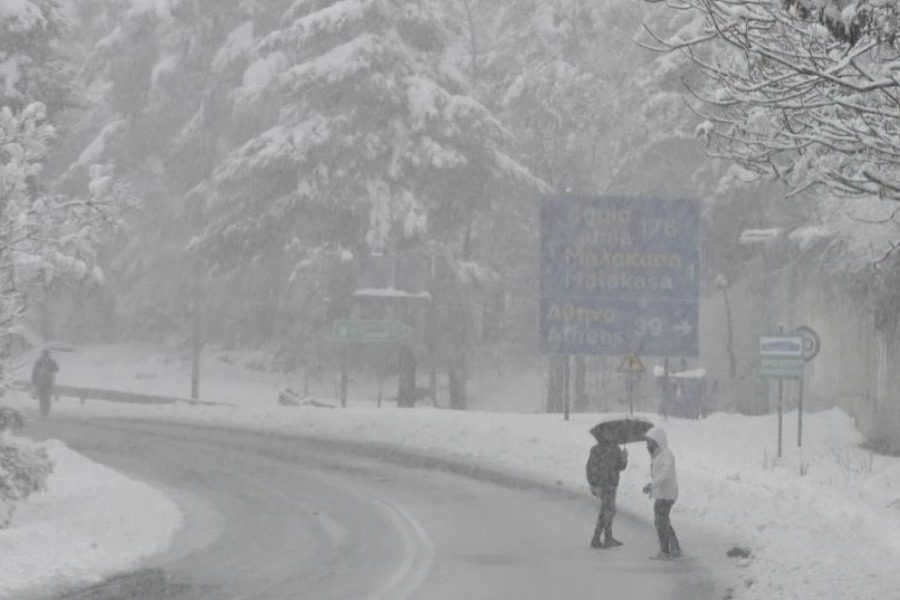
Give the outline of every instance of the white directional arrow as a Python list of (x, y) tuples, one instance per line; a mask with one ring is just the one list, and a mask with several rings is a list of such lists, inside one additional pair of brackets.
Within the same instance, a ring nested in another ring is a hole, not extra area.
[(681, 323), (673, 327), (674, 330), (683, 334), (684, 335), (688, 335), (693, 332), (694, 328), (689, 322), (685, 320)]

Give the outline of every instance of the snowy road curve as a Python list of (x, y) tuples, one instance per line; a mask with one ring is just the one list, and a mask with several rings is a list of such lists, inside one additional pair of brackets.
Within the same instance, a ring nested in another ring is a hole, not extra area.
[(652, 527), (622, 515), (617, 530), (627, 546), (613, 551), (594, 551), (587, 547), (596, 508), (589, 498), (510, 481), (467, 477), (407, 456), (370, 457), (343, 446), (242, 432), (143, 422), (94, 422), (59, 419), (30, 433), (58, 438), (93, 459), (165, 489), (182, 502), (191, 525), (176, 539), (172, 554), (154, 561), (138, 572), (126, 574), (98, 586), (65, 594), (66, 600), (147, 600), (442, 599), (543, 599), (609, 597), (662, 600), (700, 600), (714, 597), (713, 583), (695, 562), (659, 563), (647, 559), (656, 549)]

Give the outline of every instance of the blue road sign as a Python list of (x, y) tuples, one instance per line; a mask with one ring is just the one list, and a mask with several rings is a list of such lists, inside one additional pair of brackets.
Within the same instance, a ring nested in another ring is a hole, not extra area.
[(700, 231), (699, 203), (692, 200), (570, 196), (545, 197), (542, 209), (541, 294), (540, 341), (541, 351), (550, 354), (567, 354), (677, 356), (694, 356), (698, 354)]

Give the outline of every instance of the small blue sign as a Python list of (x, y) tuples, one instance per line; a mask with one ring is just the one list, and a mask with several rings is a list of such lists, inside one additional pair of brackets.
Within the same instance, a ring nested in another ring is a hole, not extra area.
[(699, 202), (691, 200), (607, 197), (554, 196), (545, 198), (542, 209), (541, 296), (540, 338), (541, 351), (548, 354), (621, 355), (631, 353), (647, 356), (694, 356), (698, 354), (700, 231)]

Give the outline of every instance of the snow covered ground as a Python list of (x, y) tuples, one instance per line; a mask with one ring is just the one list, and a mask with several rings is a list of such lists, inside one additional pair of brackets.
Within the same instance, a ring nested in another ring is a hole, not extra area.
[(38, 493), (16, 507), (11, 526), (0, 533), (0, 599), (26, 598), (38, 585), (44, 594), (51, 590), (78, 584), (89, 584), (135, 566), (141, 559), (166, 551), (174, 532), (182, 525), (182, 514), (173, 501), (148, 485), (128, 478), (110, 469), (92, 462), (57, 441), (49, 441), (45, 446), (55, 466), (46, 491)]
[[(900, 459), (871, 454), (858, 446), (861, 439), (851, 418), (835, 410), (805, 416), (805, 447), (799, 450), (794, 442), (796, 413), (785, 416), (785, 456), (775, 460), (776, 417), (753, 417), (717, 414), (700, 421), (672, 419), (659, 423), (669, 431), (671, 446), (677, 457), (682, 496), (672, 515), (687, 553), (702, 554), (691, 542), (703, 531), (714, 531), (728, 543), (713, 551), (723, 557), (718, 572), (731, 583), (733, 598), (767, 600), (796, 599), (860, 599), (896, 597), (900, 582)], [(167, 419), (389, 445), (478, 464), (587, 493), (584, 481), (584, 465), (592, 440), (587, 432), (599, 415), (579, 414), (567, 422), (557, 415), (418, 409), (374, 408), (371, 402), (352, 402), (350, 410), (278, 406), (277, 390), (286, 381), (227, 365), (228, 383), (206, 385), (204, 400), (241, 400), (231, 407), (131, 406), (63, 400), (54, 407), (54, 415)], [(183, 390), (184, 364), (159, 358), (159, 353), (141, 359), (135, 349), (121, 353), (116, 361), (108, 361), (109, 348), (57, 355), (62, 366), (61, 381), (160, 393), (165, 386)], [(631, 445), (631, 461), (620, 486), (620, 508), (647, 518), (650, 537), (650, 504), (639, 491), (648, 478), (649, 459), (642, 445)], [(750, 550), (750, 558), (727, 559), (723, 556), (732, 544)], [(229, 398), (216, 397), (213, 385), (229, 387)], [(28, 406), (32, 401), (20, 394), (9, 402)], [(101, 470), (89, 483), (97, 485), (110, 475)], [(155, 539), (141, 547), (160, 548), (160, 540)], [(498, 406), (510, 406), (511, 399), (498, 397)], [(40, 499), (26, 509), (34, 511)], [(109, 563), (111, 568), (128, 566)]]

